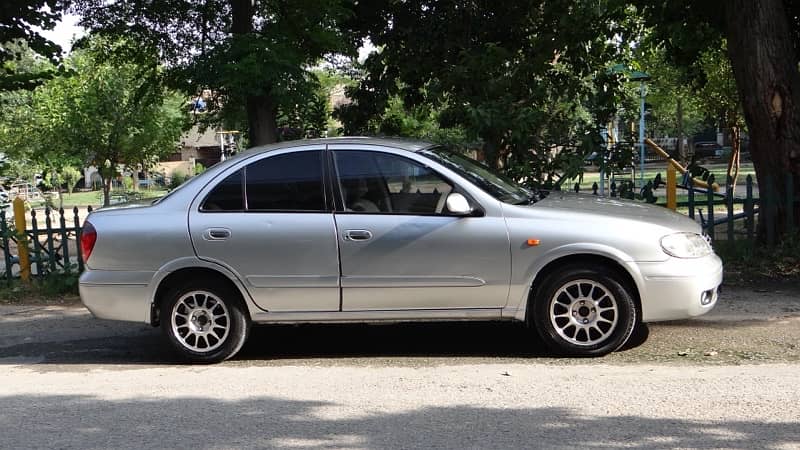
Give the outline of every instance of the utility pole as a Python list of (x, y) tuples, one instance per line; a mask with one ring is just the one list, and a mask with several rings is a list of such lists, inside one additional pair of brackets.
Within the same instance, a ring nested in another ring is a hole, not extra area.
[(215, 133), (219, 136), (220, 146), (220, 161), (224, 161), (234, 154), (236, 151), (236, 143), (235, 139), (240, 132), (235, 130), (229, 131), (222, 130)]

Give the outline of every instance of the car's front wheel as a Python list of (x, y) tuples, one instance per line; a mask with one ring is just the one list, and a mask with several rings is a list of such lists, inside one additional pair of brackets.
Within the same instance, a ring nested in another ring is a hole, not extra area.
[(182, 357), (192, 362), (211, 363), (223, 361), (235, 355), (246, 341), (249, 330), (249, 321), (239, 295), (229, 287), (219, 283), (194, 281), (184, 284), (170, 291), (160, 306), (160, 322), (162, 330), (170, 343)]
[(637, 320), (637, 309), (631, 293), (619, 275), (615, 272), (606, 268), (586, 268), (578, 266), (568, 266), (548, 274), (534, 290), (532, 321), (546, 345), (559, 354), (575, 356), (601, 356), (614, 351), (624, 345), (631, 335)]

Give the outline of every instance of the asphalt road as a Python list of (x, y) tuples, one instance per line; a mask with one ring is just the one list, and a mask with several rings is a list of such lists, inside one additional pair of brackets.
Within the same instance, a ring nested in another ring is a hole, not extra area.
[[(650, 333), (625, 351), (601, 359), (573, 360), (551, 358), (525, 329), (511, 325), (453, 324), (358, 326), (292, 326), (257, 329), (237, 359), (214, 366), (181, 365), (165, 347), (158, 331), (142, 325), (94, 320), (80, 306), (0, 305), (0, 449), (32, 448), (421, 448), (800, 448), (800, 358), (796, 350), (800, 326), (800, 297), (794, 292), (755, 292), (746, 289), (725, 293), (730, 301), (702, 320), (650, 326)], [(738, 348), (758, 344), (750, 354), (764, 354), (765, 358), (749, 358), (733, 352), (727, 356), (726, 341)]]

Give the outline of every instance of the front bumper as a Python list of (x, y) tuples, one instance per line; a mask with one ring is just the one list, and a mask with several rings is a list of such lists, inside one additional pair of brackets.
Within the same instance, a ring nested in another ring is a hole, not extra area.
[(643, 322), (651, 322), (691, 318), (705, 314), (713, 308), (718, 299), (719, 287), (722, 282), (723, 274), (722, 262), (715, 254), (706, 257), (694, 259), (671, 258), (664, 262), (636, 263), (641, 276), (640, 292), (641, 296)]
[(143, 281), (152, 277), (152, 273), (87, 270), (81, 276), (79, 282), (79, 293), (83, 304), (96, 318), (103, 319), (150, 323), (150, 317), (151, 291), (149, 285)]

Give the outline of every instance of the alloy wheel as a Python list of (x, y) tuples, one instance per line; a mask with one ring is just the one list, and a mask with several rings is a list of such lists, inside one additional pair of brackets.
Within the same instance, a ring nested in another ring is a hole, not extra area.
[(619, 310), (617, 300), (608, 288), (596, 281), (585, 279), (580, 279), (567, 282), (557, 289), (550, 302), (549, 310), (551, 323), (558, 335), (567, 342), (579, 346), (592, 346), (602, 343), (613, 333), (616, 328), (619, 316)]
[(230, 315), (225, 303), (212, 293), (207, 291), (198, 290), (187, 293), (180, 297), (173, 308), (170, 319), (172, 333), (179, 343), (188, 350), (200, 353), (208, 353), (223, 345), (230, 331), (231, 323)]

